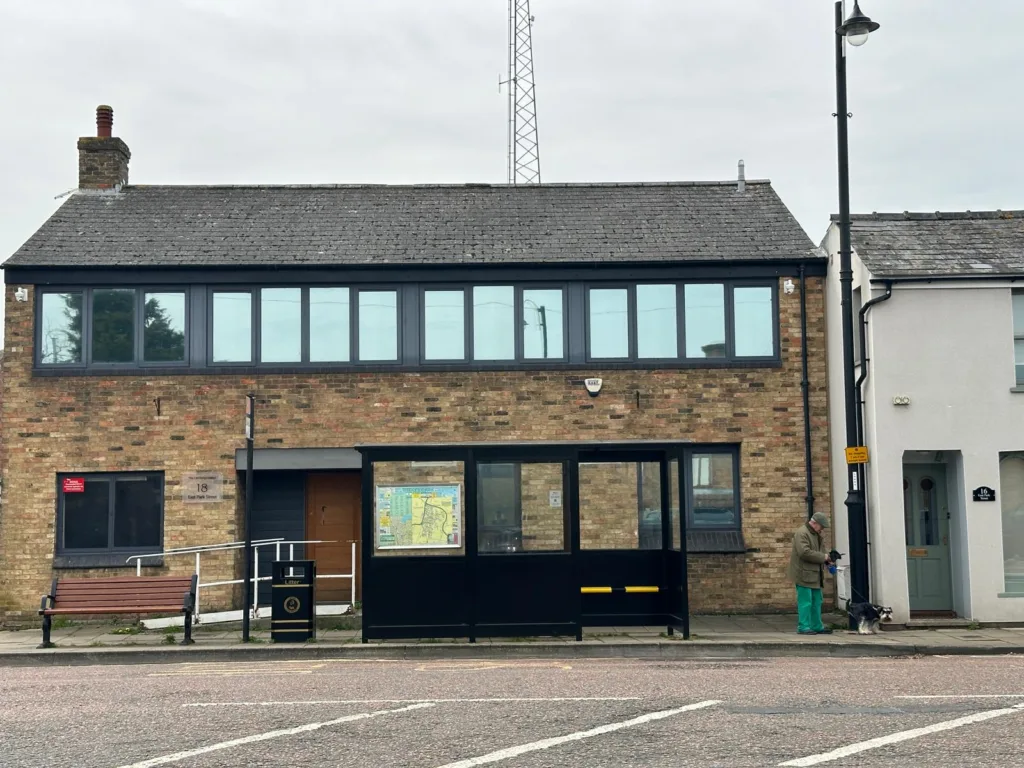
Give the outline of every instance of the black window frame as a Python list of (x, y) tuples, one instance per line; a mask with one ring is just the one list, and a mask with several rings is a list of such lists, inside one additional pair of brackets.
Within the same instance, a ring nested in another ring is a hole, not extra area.
[[(584, 285), (584, 333), (585, 353), (587, 362), (595, 364), (633, 362), (637, 360), (636, 321), (636, 300), (635, 283), (619, 282), (589, 282)], [(595, 290), (626, 290), (627, 330), (627, 355), (623, 357), (595, 357), (592, 352), (591, 341), (591, 293)]]
[[(428, 365), (458, 364), (473, 361), (472, 348), (472, 300), (472, 291), (475, 285), (462, 283), (420, 285), (419, 296), (419, 353), (421, 364)], [(427, 346), (426, 295), (435, 292), (458, 292), (462, 293), (463, 327), (463, 355), (459, 358), (427, 358), (426, 351)]]
[[(355, 328), (357, 309), (357, 300), (352, 299), (356, 294), (355, 288), (351, 285), (340, 283), (306, 285), (302, 286), (302, 307), (301, 311), (302, 333), (301, 347), (302, 351), (302, 365), (337, 367), (346, 366), (353, 366), (355, 362)], [(311, 316), (310, 289), (345, 289), (348, 293), (348, 359), (343, 361), (311, 361), (312, 327)], [(265, 365), (278, 367), (290, 365), (286, 363), (271, 363)], [(270, 287), (290, 287), (288, 286), (266, 286)]]
[[(405, 310), (404, 293), (400, 284), (361, 284), (350, 287), (350, 306), (353, 311), (353, 321), (350, 326), (351, 339), (350, 344), (350, 366), (354, 368), (365, 368), (369, 366), (378, 366), (386, 368), (401, 366), (404, 361), (404, 324)], [(392, 360), (362, 360), (360, 356), (359, 339), (359, 328), (360, 324), (359, 309), (359, 298), (362, 293), (373, 293), (376, 292), (391, 292), (395, 294), (396, 300), (396, 358)]]
[[(529, 283), (519, 282), (515, 284), (515, 292), (516, 312), (515, 316), (516, 332), (516, 362), (522, 364), (530, 366), (569, 363), (571, 342), (569, 330), (569, 316), (570, 312), (569, 297), (569, 285), (564, 282), (546, 282)], [(562, 306), (561, 340), (563, 353), (561, 357), (527, 358), (525, 354), (524, 291), (543, 291), (545, 290), (557, 290), (561, 292)]]
[[(502, 368), (510, 364), (515, 365), (523, 362), (519, 356), (519, 338), (522, 328), (520, 317), (521, 309), (517, 282), (511, 281), (489, 283), (476, 281), (466, 284), (467, 340), (467, 354), (466, 361), (477, 367), (496, 368)], [(474, 292), (476, 288), (512, 288), (513, 329), (513, 352), (512, 357), (499, 359), (482, 359), (478, 360), (475, 356), (475, 315)], [(432, 287), (427, 287), (423, 291), (432, 290)], [(565, 303), (565, 296), (563, 292), (563, 307)], [(424, 359), (424, 363), (435, 362)], [(563, 346), (568, 347), (566, 340)], [(422, 335), (425, 335), (425, 327)]]
[[(260, 297), (259, 288), (246, 287), (218, 286), (209, 290), (207, 298), (207, 343), (206, 356), (207, 364), (214, 367), (235, 368), (246, 368), (258, 365), (260, 334), (260, 315), (259, 311)], [(214, 361), (214, 339), (216, 319), (214, 309), (215, 298), (217, 294), (248, 294), (250, 298), (250, 353), (247, 361)]]
[[(35, 345), (35, 365), (42, 369), (93, 369), (107, 371), (145, 369), (181, 368), (189, 365), (192, 322), (190, 307), (191, 287), (187, 285), (173, 284), (164, 285), (145, 283), (134, 285), (106, 284), (102, 285), (67, 287), (48, 286), (39, 290), (34, 320), (36, 327), (33, 334)], [(93, 333), (94, 323), (94, 296), (96, 291), (123, 290), (133, 292), (133, 360), (128, 362), (95, 362)], [(47, 363), (42, 361), (41, 328), (43, 297), (52, 294), (76, 294), (82, 294), (82, 348), (80, 361), (69, 363)], [(185, 307), (184, 320), (184, 358), (179, 361), (146, 361), (144, 357), (145, 329), (145, 297), (146, 293), (183, 293)]]
[[(686, 530), (691, 533), (730, 532), (743, 532), (742, 509), (742, 493), (740, 467), (740, 453), (739, 446), (729, 445), (703, 444), (685, 448), (681, 453), (682, 473), (681, 482), (686, 488), (680, 492), (685, 494), (685, 499)], [(728, 455), (732, 458), (733, 492), (733, 508), (735, 515), (735, 523), (727, 525), (715, 525), (697, 524), (694, 517), (695, 503), (693, 468), (693, 459), (695, 455)]]
[[(726, 319), (728, 344), (727, 355), (729, 360), (740, 362), (746, 361), (763, 362), (776, 360), (780, 355), (779, 332), (779, 317), (778, 288), (777, 284), (771, 284), (742, 281), (728, 281), (726, 287)], [(770, 355), (754, 355), (740, 356), (736, 352), (737, 325), (735, 311), (735, 290), (745, 288), (768, 288), (770, 297), (770, 308), (772, 331), (772, 351)]]
[[(128, 565), (123, 561), (131, 554), (157, 554), (164, 552), (166, 512), (166, 481), (164, 471), (130, 471), (126, 472), (61, 472), (56, 475), (55, 557), (64, 560), (77, 560), (79, 565), (87, 567), (91, 564), (101, 566)], [(114, 490), (117, 481), (126, 478), (140, 478), (157, 479), (160, 485), (159, 524), (160, 539), (157, 545), (150, 547), (114, 547), (116, 509), (116, 494)], [(84, 478), (85, 482), (106, 481), (110, 487), (108, 506), (108, 546), (104, 548), (69, 548), (64, 546), (65, 520), (65, 494), (62, 483), (65, 478)]]

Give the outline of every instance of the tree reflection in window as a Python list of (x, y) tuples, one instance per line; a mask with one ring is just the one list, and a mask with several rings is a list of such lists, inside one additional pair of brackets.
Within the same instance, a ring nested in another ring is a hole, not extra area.
[(44, 364), (65, 364), (82, 362), (82, 342), (83, 292), (68, 292), (43, 294), (41, 311), (40, 352), (40, 361)]
[(171, 293), (146, 293), (144, 297), (144, 360), (148, 362), (181, 362), (185, 360), (185, 295), (182, 291)]

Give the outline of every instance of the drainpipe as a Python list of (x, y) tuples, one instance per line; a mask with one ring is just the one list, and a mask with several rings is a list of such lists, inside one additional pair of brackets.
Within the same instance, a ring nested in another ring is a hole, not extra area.
[(804, 442), (806, 489), (806, 503), (808, 520), (814, 513), (811, 438), (808, 361), (807, 320), (805, 274), (806, 268), (804, 264), (799, 265), (800, 293), (802, 378), (801, 385), (803, 401)]
[(859, 311), (858, 335), (861, 354), (861, 370), (855, 385), (857, 408), (857, 433), (859, 445), (865, 445), (865, 425), (864, 404), (862, 396), (862, 386), (867, 377), (869, 359), (866, 348), (866, 328), (867, 322), (866, 317), (869, 310), (873, 305), (890, 299), (892, 295), (892, 281), (886, 281), (886, 294), (874, 298), (865, 303)]
[[(866, 340), (867, 313), (874, 305), (890, 299), (892, 295), (892, 281), (886, 281), (886, 294), (874, 298), (864, 303), (859, 312), (858, 333), (861, 355), (861, 369), (855, 384), (855, 389), (858, 445), (866, 445), (866, 434), (865, 422), (866, 418), (862, 393), (862, 386), (867, 377), (869, 357), (867, 353)], [(865, 504), (865, 523), (867, 523), (868, 476), (866, 471), (861, 474)], [(868, 551), (870, 552), (871, 543), (870, 526), (866, 533)]]

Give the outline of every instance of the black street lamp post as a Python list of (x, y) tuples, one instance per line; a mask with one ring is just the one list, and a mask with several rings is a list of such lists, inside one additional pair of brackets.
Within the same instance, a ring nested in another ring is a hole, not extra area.
[[(851, 14), (844, 22), (843, 1), (839, 0), (835, 5), (837, 112), (840, 251), (840, 275), (842, 322), (846, 441), (848, 447), (858, 447), (858, 408), (854, 371), (851, 242), (848, 135), (848, 120), (845, 43), (855, 46), (863, 45), (870, 34), (881, 26), (862, 13), (856, 0)], [(847, 509), (852, 602), (869, 601), (869, 573), (866, 504), (861, 463), (848, 463), (848, 494), (845, 504)]]

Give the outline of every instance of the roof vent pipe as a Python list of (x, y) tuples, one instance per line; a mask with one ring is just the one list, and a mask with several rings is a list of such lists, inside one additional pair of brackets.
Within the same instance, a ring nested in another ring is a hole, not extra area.
[(740, 158), (738, 165), (738, 182), (737, 186), (738, 192), (745, 192), (745, 166), (744, 161)]

